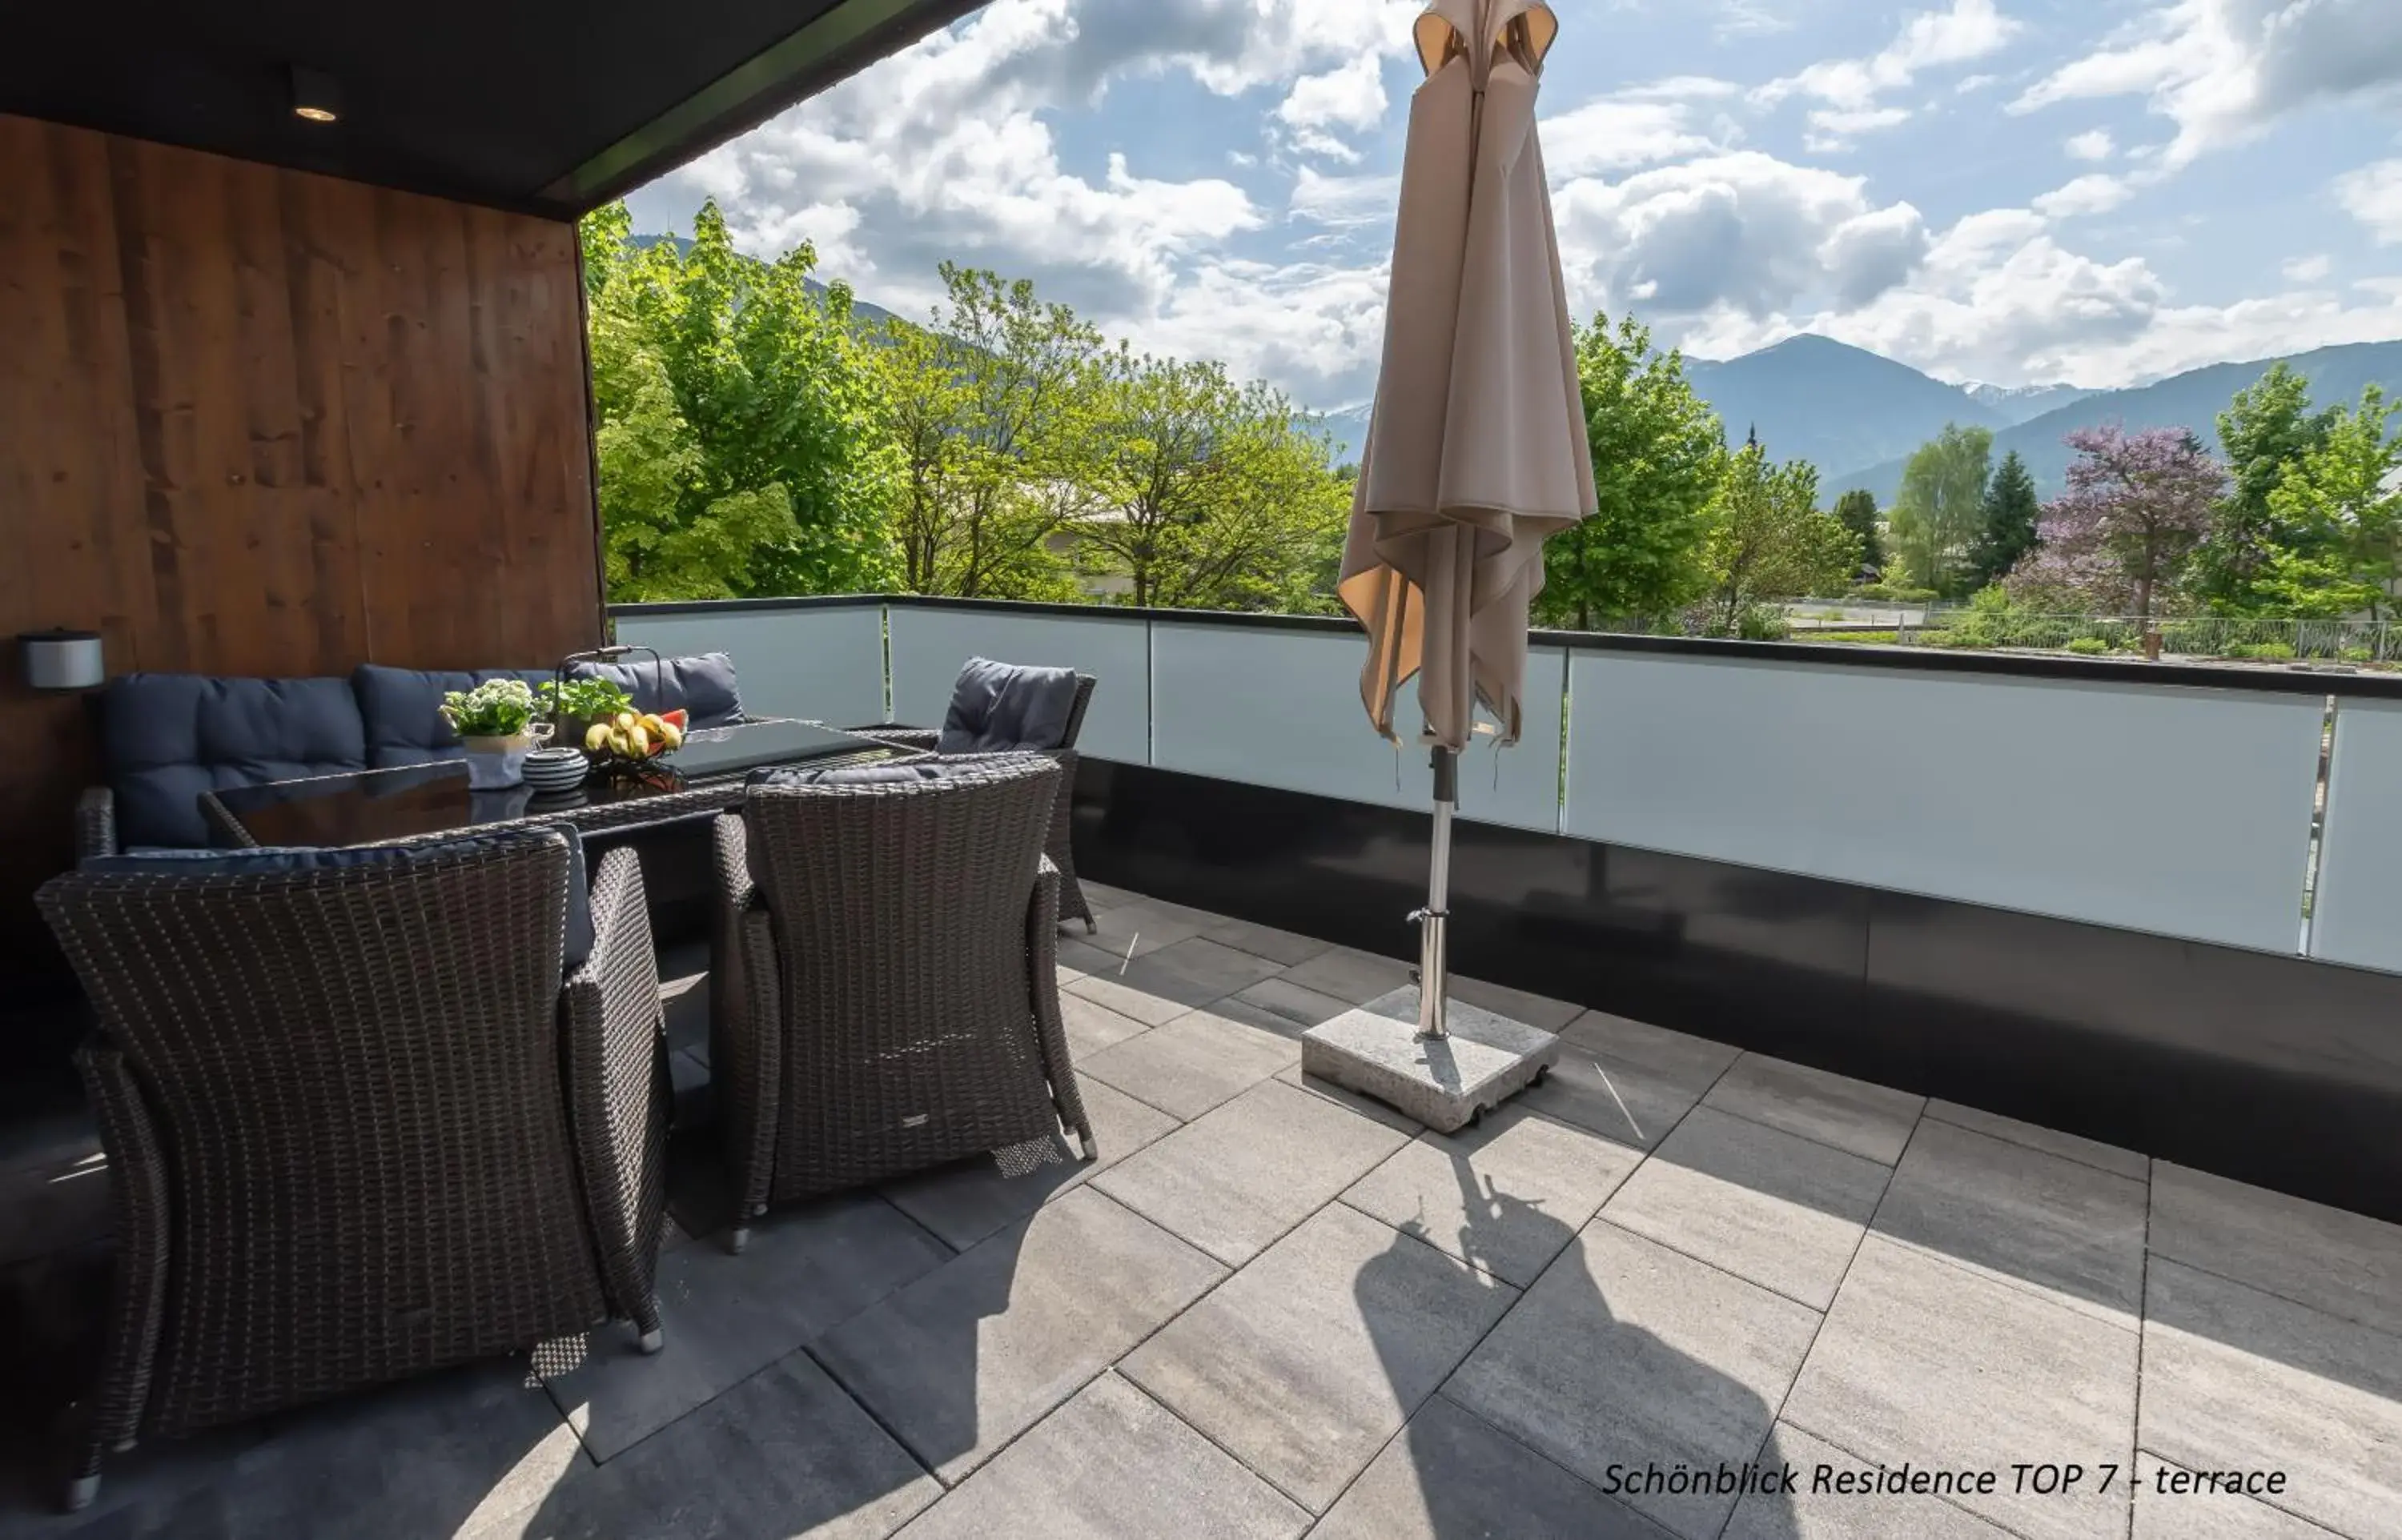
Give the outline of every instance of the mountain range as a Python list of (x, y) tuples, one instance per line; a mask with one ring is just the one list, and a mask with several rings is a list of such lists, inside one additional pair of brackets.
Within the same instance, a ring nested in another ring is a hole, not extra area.
[[(2275, 359), (2211, 364), (2139, 387), (2094, 392), (2064, 383), (2009, 387), (1974, 382), (1947, 383), (1892, 359), (1819, 336), (1806, 333), (1728, 361), (1688, 359), (1685, 370), (1696, 392), (1718, 411), (1730, 444), (1755, 433), (1774, 459), (1803, 459), (1820, 468), (1822, 496), (1829, 501), (1847, 488), (1866, 488), (1888, 507), (1898, 490), (1909, 454), (1951, 423), (1993, 430), (1995, 461), (2014, 448), (2026, 462), (2043, 497), (2061, 490), (2072, 454), (2062, 440), (2073, 429), (2113, 422), (2132, 430), (2169, 426), (2188, 427), (2216, 452), (2216, 419), (2238, 390), (2252, 383)], [(2365, 384), (2381, 383), (2391, 396), (2402, 397), (2402, 341), (2335, 346), (2290, 356), (2284, 360), (2309, 378), (2316, 404), (2355, 403)], [(1339, 460), (1356, 460), (1370, 409), (1365, 404), (1323, 414)]]

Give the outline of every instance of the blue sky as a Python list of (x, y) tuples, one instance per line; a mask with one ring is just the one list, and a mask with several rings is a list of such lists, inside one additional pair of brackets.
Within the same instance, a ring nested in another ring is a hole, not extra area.
[[(1953, 379), (2108, 386), (2333, 342), (2402, 338), (2402, 0), (1555, 0), (1563, 28), (1544, 71), (1541, 129), (1573, 308), (1634, 313), (1694, 354), (1722, 358), (1806, 330), (1835, 336)], [(1023, 278), (1139, 348), (1219, 358), (1324, 410), (1358, 404), (1372, 391), (1402, 125), (1419, 68), (1409, 49), (1410, 0), (995, 0), (983, 10), (634, 195), (637, 229), (684, 229), (702, 197), (716, 196), (744, 248), (766, 255), (811, 241), (822, 273), (905, 315), (927, 312), (946, 256)]]

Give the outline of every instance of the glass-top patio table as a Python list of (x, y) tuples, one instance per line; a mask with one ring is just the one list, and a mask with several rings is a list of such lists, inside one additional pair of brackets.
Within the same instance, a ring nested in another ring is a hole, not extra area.
[(224, 835), (246, 846), (342, 846), (378, 844), (452, 831), (531, 821), (570, 823), (585, 832), (626, 830), (705, 817), (739, 804), (750, 772), (777, 764), (821, 767), (923, 757), (919, 752), (809, 722), (780, 720), (694, 731), (676, 753), (642, 776), (596, 779), (567, 794), (538, 794), (529, 785), (494, 791), (471, 791), (465, 763), (452, 759), (411, 766), (287, 779), (200, 793), (202, 815)]

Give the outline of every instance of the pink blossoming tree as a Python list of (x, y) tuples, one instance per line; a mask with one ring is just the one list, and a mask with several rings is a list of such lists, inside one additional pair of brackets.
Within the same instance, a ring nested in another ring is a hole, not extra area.
[(2040, 546), (2014, 569), (2008, 584), (2014, 593), (2045, 607), (2120, 609), (2146, 622), (2176, 583), (2190, 555), (2211, 528), (2212, 512), (2226, 485), (2226, 473), (2188, 429), (2161, 428), (2128, 434), (2115, 425), (2074, 430), (2064, 440), (2079, 455), (2067, 473), (2067, 491), (2045, 506), (2039, 526)]

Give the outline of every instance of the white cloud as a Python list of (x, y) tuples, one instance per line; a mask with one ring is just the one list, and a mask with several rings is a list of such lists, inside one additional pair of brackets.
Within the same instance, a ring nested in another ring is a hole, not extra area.
[(1367, 52), (1348, 63), (1321, 74), (1305, 75), (1296, 79), (1275, 113), (1277, 119), (1294, 131), (1303, 147), (1323, 153), (1331, 143), (1340, 158), (1348, 158), (1352, 152), (1331, 135), (1332, 130), (1365, 131), (1383, 122), (1388, 104), (1384, 86), (1381, 56)]
[(1715, 151), (1722, 146), (1692, 123), (1688, 106), (1679, 102), (1604, 97), (1560, 114), (1540, 118), (1539, 132), (1546, 169), (1555, 181), (1649, 165), (1687, 156)]
[(2076, 134), (2064, 143), (2064, 151), (2071, 158), (2090, 162), (2099, 162), (2108, 159), (2115, 151), (2115, 142), (2108, 131), (2097, 129)]
[(1329, 175), (1304, 165), (1299, 170), (1288, 208), (1294, 217), (1327, 227), (1346, 227), (1392, 224), (1398, 204), (1399, 174), (1365, 175)]
[(2062, 101), (2144, 94), (2152, 111), (2172, 120), (2178, 129), (2162, 159), (2172, 171), (2213, 149), (2243, 141), (2281, 117), (2314, 103), (2392, 97), (2402, 81), (2402, 7), (2392, 0), (2173, 0), (2114, 34), (2094, 53), (2065, 64), (2027, 89), (2009, 106), (2024, 114)]
[(1848, 147), (1852, 140), (1861, 133), (1883, 131), (1908, 121), (1912, 115), (1909, 109), (1896, 106), (1855, 108), (1816, 108), (1808, 113), (1805, 147), (1814, 153), (1832, 153)]
[(2288, 259), (2281, 267), (2281, 275), (2288, 282), (2306, 284), (2317, 283), (2325, 280), (2332, 271), (2332, 260), (2323, 253)]
[(1648, 318), (1696, 317), (1722, 309), (1751, 316), (1770, 315), (1803, 303), (1861, 303), (1905, 277), (1925, 248), (1926, 233), (1916, 210), (1904, 203), (1880, 207), (1867, 199), (1865, 179), (1793, 164), (1746, 150), (1637, 172), (1614, 185), (1594, 177), (1572, 181), (1557, 189), (1554, 204), (1568, 283), (1577, 308), (1622, 310), (1637, 300)]
[(2126, 181), (2102, 172), (2078, 176), (2064, 186), (2033, 199), (2034, 209), (2050, 218), (2060, 219), (2104, 213), (2123, 204), (2132, 194)]
[(2379, 244), (2402, 244), (2402, 158), (2372, 163), (2338, 176), (2333, 187), (2340, 206), (2367, 227)]
[(1914, 13), (1885, 48), (1869, 58), (1823, 61), (1767, 84), (1753, 94), (1763, 105), (1773, 105), (1795, 94), (1809, 95), (1837, 107), (1857, 110), (1871, 107), (1880, 94), (1907, 87), (1922, 70), (1980, 59), (2000, 49), (2018, 33), (2021, 24), (1999, 12), (1994, 0), (1953, 0), (1949, 10)]
[(1624, 101), (1681, 101), (1724, 99), (1741, 95), (1744, 89), (1732, 81), (1706, 76), (1676, 76), (1621, 89), (1612, 94)]

